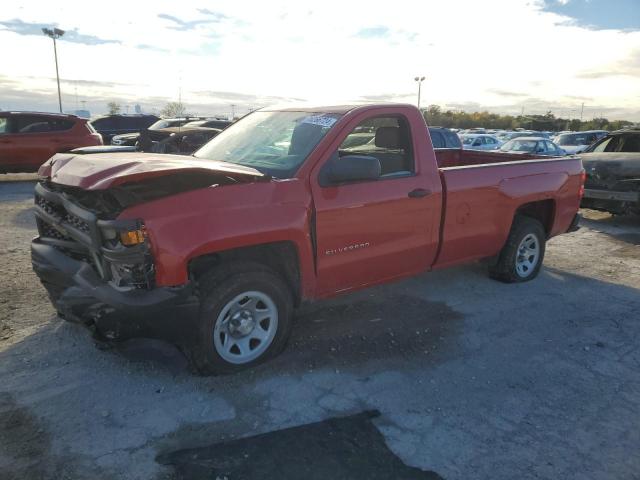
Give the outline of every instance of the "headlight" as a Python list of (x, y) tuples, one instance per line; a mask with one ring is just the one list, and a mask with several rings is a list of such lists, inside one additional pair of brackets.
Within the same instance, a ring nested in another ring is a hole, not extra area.
[(146, 236), (146, 231), (143, 224), (140, 228), (133, 230), (124, 231), (120, 232), (120, 240), (123, 245), (127, 246), (131, 246), (139, 244), (144, 243)]

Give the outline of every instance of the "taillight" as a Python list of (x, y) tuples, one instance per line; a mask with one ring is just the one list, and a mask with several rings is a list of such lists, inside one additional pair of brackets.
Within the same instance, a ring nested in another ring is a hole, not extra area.
[(580, 175), (580, 180), (579, 197), (582, 198), (584, 194), (585, 190), (585, 185), (587, 174), (586, 176), (586, 172), (583, 168)]

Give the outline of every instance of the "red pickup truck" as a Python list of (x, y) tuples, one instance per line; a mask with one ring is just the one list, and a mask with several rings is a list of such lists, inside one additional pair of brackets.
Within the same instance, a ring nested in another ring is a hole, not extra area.
[(508, 154), (486, 154), (486, 162), (479, 162), (477, 152), (460, 151), (441, 169), (422, 115), (415, 107), (402, 104), (311, 108), (265, 109), (252, 113), (224, 131), (191, 157), (137, 153), (56, 155), (39, 170), (41, 178), (34, 191), (39, 235), (32, 243), (32, 263), (61, 317), (91, 325), (103, 336), (111, 339), (144, 336), (168, 339), (182, 348), (201, 372), (224, 373), (254, 365), (281, 351), (290, 333), (293, 310), (302, 303), (428, 271), (491, 257), (490, 276), (505, 282), (522, 282), (533, 279), (541, 269), (547, 239), (577, 228), (579, 207), (585, 176), (579, 159), (573, 157), (534, 159)]

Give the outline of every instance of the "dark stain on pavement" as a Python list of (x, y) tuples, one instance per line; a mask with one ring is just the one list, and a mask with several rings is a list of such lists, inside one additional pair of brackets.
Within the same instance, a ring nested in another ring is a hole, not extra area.
[(275, 479), (334, 480), (438, 480), (442, 478), (436, 473), (405, 465), (387, 446), (382, 435), (370, 420), (380, 414), (376, 411), (367, 411), (352, 416), (331, 418), (323, 421), (219, 443), (213, 445), (170, 452), (159, 455), (156, 460), (161, 464), (173, 467), (176, 480), (199, 480), (221, 478), (251, 480)]
[(285, 352), (271, 362), (273, 368), (291, 370), (291, 364), (297, 364), (309, 368), (328, 366), (347, 366), (372, 359), (399, 357), (403, 358), (419, 356), (429, 359), (443, 351), (445, 343), (463, 316), (442, 302), (433, 302), (392, 290), (375, 289), (373, 293), (362, 293), (312, 305), (298, 311), (291, 339)]

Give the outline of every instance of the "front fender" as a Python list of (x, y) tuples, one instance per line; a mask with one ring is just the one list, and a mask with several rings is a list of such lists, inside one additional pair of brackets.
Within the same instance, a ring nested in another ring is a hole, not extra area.
[(144, 221), (153, 253), (156, 271), (156, 284), (160, 286), (171, 286), (185, 284), (188, 280), (188, 265), (191, 260), (200, 256), (248, 246), (285, 241), (292, 242), (298, 251), (304, 295), (308, 289), (313, 275), (313, 252), (309, 224), (311, 208), (311, 197), (302, 181), (293, 179), (285, 181), (260, 182), (222, 186), (212, 186), (175, 195), (132, 207), (123, 212), (118, 218), (136, 218)]

